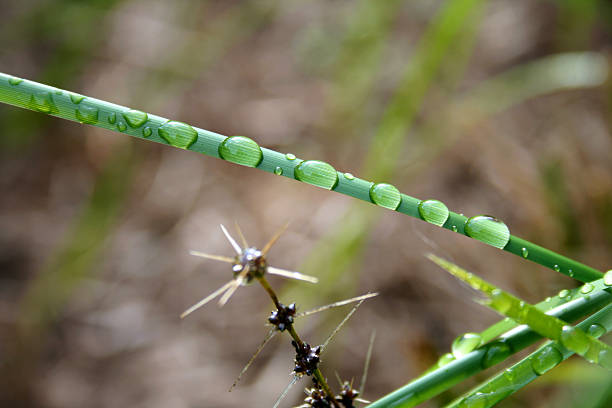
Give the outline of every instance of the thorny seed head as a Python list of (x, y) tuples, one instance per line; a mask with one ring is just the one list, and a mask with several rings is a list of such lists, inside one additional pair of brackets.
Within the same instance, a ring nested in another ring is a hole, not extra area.
[(314, 386), (305, 390), (307, 396), (304, 400), (305, 403), (299, 406), (298, 408), (328, 408), (332, 407), (330, 399), (320, 387), (316, 381), (312, 381), (314, 382)]
[(268, 320), (272, 325), (276, 326), (279, 331), (283, 331), (293, 323), (296, 312), (296, 307), (295, 303), (286, 306), (280, 303), (280, 307), (275, 311), (271, 312), (271, 314), (268, 319)]
[(305, 374), (309, 376), (316, 370), (320, 359), (321, 346), (311, 347), (308, 343), (304, 343), (300, 346), (292, 339), (292, 344), (296, 350), (295, 365), (294, 371), (297, 375), (301, 375)]
[(250, 283), (255, 278), (262, 277), (265, 273), (267, 269), (267, 262), (262, 252), (258, 249), (254, 247), (247, 248), (243, 248), (241, 254), (236, 256), (235, 261), (232, 268), (235, 279), (248, 265), (249, 270), (246, 276), (246, 283)]
[(359, 395), (359, 391), (353, 389), (350, 382), (345, 381), (342, 386), (342, 390), (338, 396), (336, 396), (336, 400), (340, 402), (345, 408), (354, 408), (354, 401)]

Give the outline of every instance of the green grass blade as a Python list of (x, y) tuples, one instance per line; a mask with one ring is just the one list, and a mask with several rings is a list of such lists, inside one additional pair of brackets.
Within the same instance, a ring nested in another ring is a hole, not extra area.
[[(563, 320), (547, 315), (533, 306), (485, 281), (479, 277), (461, 268), (454, 264), (434, 255), (429, 255), (428, 258), (453, 275), (489, 297), (484, 303), (501, 314), (529, 327), (541, 335), (562, 344), (567, 348), (580, 355), (589, 361), (608, 369), (612, 370), (612, 348), (606, 344), (596, 339), (580, 330), (566, 324)], [(584, 294), (590, 294), (595, 289), (591, 283), (587, 283), (581, 290)]]
[[(472, 406), (471, 403), (480, 408), (490, 407), (517, 391), (553, 368), (575, 353), (556, 342), (549, 341), (521, 361), (474, 388), (463, 396), (452, 402), (448, 407)], [(612, 330), (612, 305), (608, 305), (576, 326), (580, 330), (590, 333), (594, 337), (598, 337)]]
[[(395, 407), (411, 407), (419, 404), (433, 397), (450, 388), (465, 379), (501, 362), (511, 354), (507, 353), (508, 347), (514, 354), (531, 345), (543, 337), (524, 325), (515, 328), (503, 334), (495, 341), (478, 348), (427, 373), (369, 405), (370, 408)], [(597, 290), (588, 296), (582, 296), (560, 305), (548, 311), (549, 315), (568, 321), (575, 321), (598, 310), (612, 302), (612, 295), (605, 290)], [(603, 281), (593, 282), (594, 286), (601, 289)]]
[[(261, 148), (249, 139), (225, 136), (188, 125), (93, 98), (82, 96), (45, 85), (0, 73), (0, 101), (5, 103), (74, 121), (93, 125), (132, 136), (220, 158), (223, 151), (233, 152), (224, 156), (225, 160), (295, 179), (344, 194), (388, 208), (392, 200), (396, 211), (421, 219), (427, 219), (419, 209), (422, 200), (392, 191), (384, 194), (371, 196), (370, 191), (375, 185), (371, 182), (339, 173), (328, 164), (312, 160), (306, 161), (265, 148)], [(448, 217), (441, 226), (505, 250), (586, 282), (601, 278), (601, 272), (524, 240), (510, 235), (504, 224), (488, 217), (474, 217), (470, 218), (448, 211)], [(506, 238), (508, 243), (502, 245)]]

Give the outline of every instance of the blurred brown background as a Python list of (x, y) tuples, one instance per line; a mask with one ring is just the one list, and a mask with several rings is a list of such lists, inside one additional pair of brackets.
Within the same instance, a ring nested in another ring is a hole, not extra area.
[[(499, 318), (472, 301), (474, 294), (423, 258), (429, 251), (448, 258), (529, 301), (536, 302), (576, 283), (568, 278), (478, 242), (338, 194), (215, 159), (129, 138), (112, 132), (2, 105), (0, 109), (0, 401), (2, 407), (270, 407), (289, 381), (293, 355), (288, 339), (280, 335), (270, 343), (233, 393), (225, 392), (268, 330), (263, 326), (272, 306), (260, 287), (241, 288), (224, 309), (211, 304), (181, 322), (181, 311), (226, 282), (231, 273), (225, 265), (189, 256), (189, 249), (232, 255), (217, 225), (239, 223), (252, 244), (262, 245), (286, 220), (292, 225), (270, 254), (270, 264), (321, 277), (317, 287), (270, 278), (285, 303), (295, 300), (303, 310), (368, 291), (381, 292), (377, 299), (366, 301), (324, 354), (323, 372), (359, 381), (371, 332), (378, 332), (364, 397), (373, 400), (408, 382), (447, 352), (453, 339), (464, 331), (479, 331)], [(606, 271), (612, 264), (612, 154), (609, 55), (612, 33), (612, 6), (607, 0), (306, 1), (255, 0), (251, 1), (0, 1), (0, 71), (175, 119), (227, 135), (244, 134), (269, 148), (331, 163), (336, 169), (392, 183), (411, 196), (444, 200), (450, 209), (467, 215), (492, 214), (504, 220), (515, 234)], [(611, 378), (604, 371), (573, 358), (500, 406), (603, 406)], [(344, 312), (328, 312), (300, 321), (297, 329), (310, 343), (322, 343)], [(301, 380), (281, 406), (297, 404), (308, 381)], [(460, 394), (468, 382), (428, 404), (435, 407)], [(397, 156), (380, 156), (390, 148)]]

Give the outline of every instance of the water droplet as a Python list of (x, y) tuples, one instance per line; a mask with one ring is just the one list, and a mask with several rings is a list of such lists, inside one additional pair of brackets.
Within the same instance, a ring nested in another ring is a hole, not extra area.
[(465, 333), (456, 338), (453, 342), (451, 347), (452, 353), (456, 358), (460, 358), (476, 349), (481, 343), (482, 339), (480, 335), (476, 333)]
[(348, 180), (353, 180), (354, 178), (353, 174), (346, 172), (348, 173), (344, 173), (344, 177)]
[(422, 219), (430, 223), (438, 226), (442, 226), (447, 220), (450, 214), (448, 209), (445, 204), (440, 201), (431, 199), (422, 201), (418, 205), (418, 211)]
[(559, 298), (564, 298), (568, 296), (569, 296), (570, 292), (568, 289), (562, 289), (558, 294)]
[(117, 129), (122, 132), (126, 130), (127, 129), (127, 125), (122, 121), (119, 121), (117, 124)]
[(23, 82), (23, 79), (15, 77), (10, 77), (8, 81), (10, 85), (16, 86)]
[(295, 160), (296, 158), (296, 156), (294, 154), (288, 153), (284, 155), (287, 160)]
[(283, 173), (283, 169), (281, 167), (277, 166), (274, 171), (275, 174), (278, 175), (282, 175)]
[(612, 286), (612, 270), (609, 270), (605, 273), (604, 278), (604, 284), (608, 286)]
[(594, 288), (592, 284), (588, 283), (586, 283), (581, 287), (580, 291), (582, 294), (586, 294), (591, 292)]
[(571, 269), (568, 270), (568, 275), (573, 278), (575, 275), (573, 270)]
[(258, 144), (251, 139), (244, 136), (233, 136), (225, 139), (219, 147), (219, 154), (221, 158), (228, 161), (250, 167), (256, 167), (263, 160), (263, 154)]
[(147, 113), (141, 111), (135, 110), (129, 110), (129, 111), (121, 113), (127, 122), (128, 125), (133, 128), (137, 128), (143, 125), (148, 119)]
[(528, 258), (529, 254), (528, 249), (524, 247), (521, 250), (521, 251), (523, 258)]
[(437, 363), (438, 367), (442, 367), (446, 365), (455, 360), (455, 357), (450, 353), (446, 353), (440, 357)]
[(142, 133), (144, 137), (150, 137), (152, 134), (152, 129), (149, 127), (145, 127), (144, 129), (143, 127)]
[(497, 364), (506, 359), (511, 353), (511, 348), (506, 342), (502, 341), (494, 341), (487, 345), (487, 350), (483, 358), (481, 363), (483, 368), (487, 368)]
[(593, 337), (599, 337), (606, 333), (606, 328), (601, 325), (597, 323), (593, 323), (595, 324), (591, 324), (587, 330), (587, 333)]
[(57, 113), (58, 111), (53, 100), (51, 92), (39, 92), (32, 95), (30, 99), (29, 107), (40, 112), (45, 113)]
[(479, 215), (468, 219), (465, 226), (465, 233), (472, 238), (479, 240), (485, 243), (501, 249), (505, 247), (509, 240), (510, 234), (508, 227), (501, 221), (491, 216), (483, 215)]
[(85, 98), (85, 96), (73, 93), (70, 93), (70, 97), (71, 101), (75, 104), (80, 104)]
[(561, 352), (555, 347), (551, 345), (548, 345), (533, 355), (530, 359), (533, 371), (538, 375), (542, 375), (544, 374), (556, 366), (563, 360), (563, 356)]
[(555, 264), (553, 267), (554, 271), (559, 272), (561, 271), (561, 269), (559, 265)]
[(458, 230), (457, 226), (455, 225), (452, 226), (452, 231), (457, 232)]
[(562, 329), (560, 338), (562, 345), (568, 349), (577, 353), (581, 355), (585, 354), (589, 347), (589, 343), (585, 333), (578, 329), (569, 325), (565, 325)]
[(89, 124), (93, 124), (97, 123), (99, 111), (97, 107), (90, 105), (86, 103), (81, 103), (78, 107), (75, 112), (76, 117), (79, 122)]
[(110, 124), (115, 124), (116, 122), (116, 114), (115, 112), (111, 112), (108, 116), (108, 118), (107, 119)]
[(171, 145), (180, 148), (186, 149), (196, 141), (198, 135), (196, 130), (190, 126), (184, 123), (175, 121), (169, 121), (158, 128), (158, 135)]
[(503, 314), (507, 312), (512, 306), (511, 298), (502, 291), (496, 288), (491, 292), (490, 299), (490, 305), (498, 311)]
[(612, 369), (612, 353), (608, 350), (603, 350), (599, 351), (598, 358), (598, 364), (603, 367), (608, 369)]
[(370, 198), (374, 203), (378, 205), (389, 209), (396, 210), (401, 202), (401, 195), (397, 188), (390, 184), (384, 183), (378, 183), (380, 184), (375, 184), (371, 187), (369, 192)]
[(301, 163), (295, 168), (295, 179), (330, 190), (334, 188), (338, 181), (338, 176), (336, 170), (329, 164), (321, 161), (313, 160), (309, 160)]

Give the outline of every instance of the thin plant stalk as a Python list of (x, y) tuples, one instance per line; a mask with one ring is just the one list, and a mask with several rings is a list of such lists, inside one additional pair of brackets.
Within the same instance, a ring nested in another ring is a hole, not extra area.
[[(394, 186), (384, 183), (376, 184), (335, 170), (331, 165), (317, 160), (304, 161), (289, 154), (285, 154), (261, 147), (250, 139), (243, 137), (228, 137), (181, 123), (93, 98), (80, 95), (35, 82), (0, 73), (0, 102), (78, 122), (93, 125), (132, 136), (200, 153), (298, 180), (347, 195), (430, 222), (441, 227), (472, 237), (584, 282), (601, 278), (602, 272), (510, 234), (506, 226), (493, 220), (477, 220), (449, 211), (443, 203), (436, 204), (423, 212), (423, 205), (428, 203), (399, 192)], [(485, 221), (487, 233), (475, 233), (474, 221)], [(431, 218), (427, 214), (436, 216)]]

